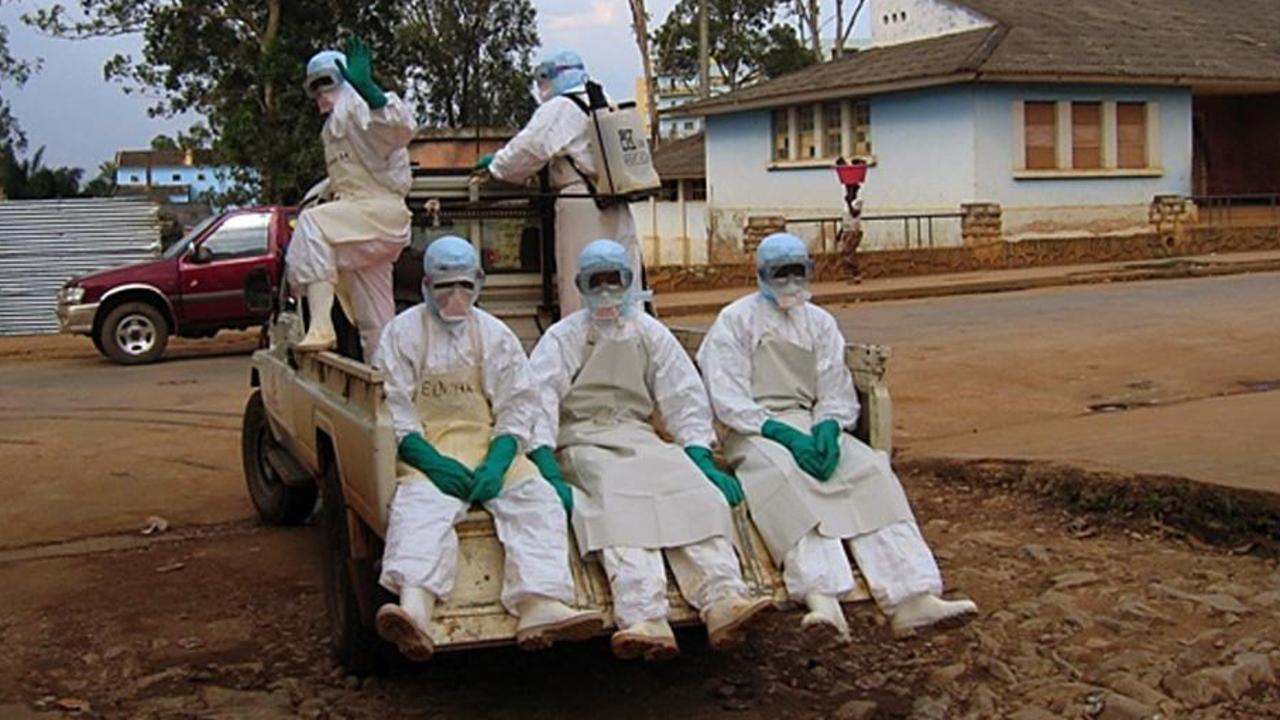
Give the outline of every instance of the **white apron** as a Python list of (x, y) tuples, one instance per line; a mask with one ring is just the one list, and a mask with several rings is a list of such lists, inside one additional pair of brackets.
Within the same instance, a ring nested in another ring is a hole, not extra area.
[(404, 197), (381, 184), (361, 162), (348, 139), (335, 137), (326, 126), (322, 134), (328, 176), (334, 200), (305, 210), (315, 220), (327, 242), (334, 244), (371, 240), (400, 241), (402, 246), (409, 243), (412, 216), (405, 203)]
[[(848, 538), (869, 533), (900, 521), (914, 519), (908, 501), (884, 453), (872, 449), (847, 433), (840, 434), (841, 456), (836, 471), (826, 483), (820, 483), (800, 468), (785, 446), (759, 435), (741, 435), (730, 431), (724, 446), (726, 459), (741, 481), (751, 514), (772, 556), (778, 563), (803, 535), (815, 526), (822, 535), (834, 538)], [(766, 335), (752, 355), (752, 389), (755, 400), (784, 422), (807, 433), (815, 421), (812, 411), (817, 399), (817, 356), (812, 350)]]
[[(484, 392), (480, 361), (482, 348), (474, 324), (470, 323), (470, 339), (475, 349), (476, 364), (424, 375), (414, 393), (414, 402), (423, 425), (425, 439), (439, 452), (458, 461), (469, 468), (474, 468), (482, 462), (488, 450), (493, 430), (494, 420), (490, 403)], [(504, 489), (526, 481), (541, 481), (537, 468), (524, 456), (518, 455), (504, 478)], [(399, 482), (430, 481), (420, 470), (398, 460), (397, 477)], [(426, 315), (423, 322), (430, 322)]]
[(576, 488), (572, 521), (579, 547), (583, 554), (613, 546), (655, 549), (683, 546), (717, 536), (735, 541), (731, 511), (719, 490), (708, 481), (681, 448), (660, 439), (649, 420), (655, 409), (646, 380), (649, 357), (640, 338), (622, 341), (594, 338), (594, 331), (589, 336), (586, 358), (561, 406), (559, 455), (567, 481)]

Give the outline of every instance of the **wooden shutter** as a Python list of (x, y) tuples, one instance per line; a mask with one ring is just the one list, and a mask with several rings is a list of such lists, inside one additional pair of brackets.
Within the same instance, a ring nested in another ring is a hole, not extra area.
[(1025, 167), (1030, 170), (1057, 169), (1057, 111), (1055, 102), (1025, 102), (1024, 107), (1024, 126), (1026, 157)]
[(1117, 163), (1119, 168), (1147, 168), (1150, 164), (1147, 155), (1147, 104), (1140, 103), (1117, 103)]
[(1102, 108), (1101, 103), (1085, 102), (1087, 103), (1072, 103), (1072, 127), (1073, 169), (1102, 169)]

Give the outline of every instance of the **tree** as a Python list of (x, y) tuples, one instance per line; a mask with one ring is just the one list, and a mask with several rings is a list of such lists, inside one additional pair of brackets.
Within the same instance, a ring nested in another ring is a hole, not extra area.
[(847, 23), (844, 16), (845, 0), (836, 0), (836, 28), (837, 32), (833, 49), (833, 58), (842, 57), (847, 41), (851, 36), (859, 16), (866, 4), (866, 0), (858, 0), (849, 17)]
[(400, 46), (415, 62), (408, 72), (420, 119), (430, 124), (449, 127), (484, 126), (520, 127), (527, 120), (535, 106), (531, 93), (533, 78), (531, 67), (532, 53), (539, 43), (536, 27), (536, 13), (530, 0), (411, 0), (402, 4), (405, 19), (399, 34)]
[(176, 140), (165, 134), (159, 134), (151, 139), (150, 146), (152, 150), (178, 150), (179, 146)]
[(19, 160), (12, 146), (6, 145), (0, 148), (0, 185), (9, 199), (42, 199), (80, 197), (80, 182), (83, 172), (80, 168), (58, 167), (48, 167), (43, 164), (44, 147), (39, 148), (28, 160)]
[(801, 45), (807, 40), (810, 46), (810, 50), (816, 61), (821, 61), (823, 57), (821, 42), (821, 0), (792, 0), (793, 4), (791, 10), (797, 18)]
[(115, 56), (103, 68), (107, 77), (125, 84), (126, 92), (145, 92), (156, 100), (150, 114), (165, 117), (191, 112), (204, 116), (208, 128), (192, 130), (210, 141), (216, 162), (238, 168), (237, 180), (264, 202), (293, 202), (325, 172), (318, 136), (322, 121), (302, 86), (307, 58), (317, 50), (337, 46), (343, 37), (358, 33), (374, 47), (379, 80), (395, 90), (398, 83), (386, 81), (403, 77), (405, 57), (393, 43), (401, 15), (399, 1), (369, 0), (359, 3), (321, 0), (77, 0), (84, 17), (71, 18), (64, 5), (55, 4), (23, 19), (57, 37), (82, 38), (141, 33), (145, 44), (140, 57)]
[(84, 187), (83, 194), (90, 197), (109, 197), (115, 195), (117, 187), (116, 178), (118, 167), (114, 161), (106, 161), (100, 164), (98, 176), (89, 181)]
[(650, 47), (650, 36), (648, 29), (649, 15), (645, 6), (645, 0), (629, 0), (632, 17), (632, 29), (640, 52), (643, 71), (644, 95), (650, 129), (650, 141), (656, 140), (659, 134), (658, 110), (656, 106), (653, 70)]
[[(795, 37), (794, 29), (775, 22), (778, 0), (708, 0), (710, 48), (712, 62), (731, 91), (750, 83), (810, 64), (815, 59)], [(658, 72), (689, 81), (696, 79), (698, 74), (698, 0), (680, 0), (655, 35)]]
[[(8, 48), (8, 29), (0, 23), (0, 88), (3, 88), (6, 83), (14, 87), (21, 87), (39, 67), (39, 62), (24, 61), (14, 57)], [(20, 150), (26, 149), (26, 137), (12, 114), (11, 108), (0, 91), (0, 148), (16, 148)], [(6, 0), (0, 0), (0, 6), (6, 5)]]

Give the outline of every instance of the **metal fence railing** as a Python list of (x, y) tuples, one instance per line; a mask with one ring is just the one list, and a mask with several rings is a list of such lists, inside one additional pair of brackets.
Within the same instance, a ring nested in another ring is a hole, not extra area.
[(1224, 226), (1237, 227), (1266, 226), (1280, 225), (1280, 194), (1238, 194), (1234, 195), (1208, 195), (1191, 197), (1197, 208), (1198, 221), (1201, 226), (1218, 227)]
[(932, 248), (948, 244), (944, 239), (959, 238), (961, 221), (964, 215), (958, 212), (924, 213), (881, 215), (865, 215), (861, 218), (865, 235), (875, 238), (875, 249), (909, 249)]

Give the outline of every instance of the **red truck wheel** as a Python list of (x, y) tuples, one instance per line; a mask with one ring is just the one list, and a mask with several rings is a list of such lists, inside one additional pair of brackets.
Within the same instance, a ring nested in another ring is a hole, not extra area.
[(109, 311), (100, 327), (98, 341), (105, 355), (114, 362), (127, 365), (152, 363), (161, 357), (167, 344), (170, 330), (162, 312), (152, 304), (137, 301), (124, 303)]

